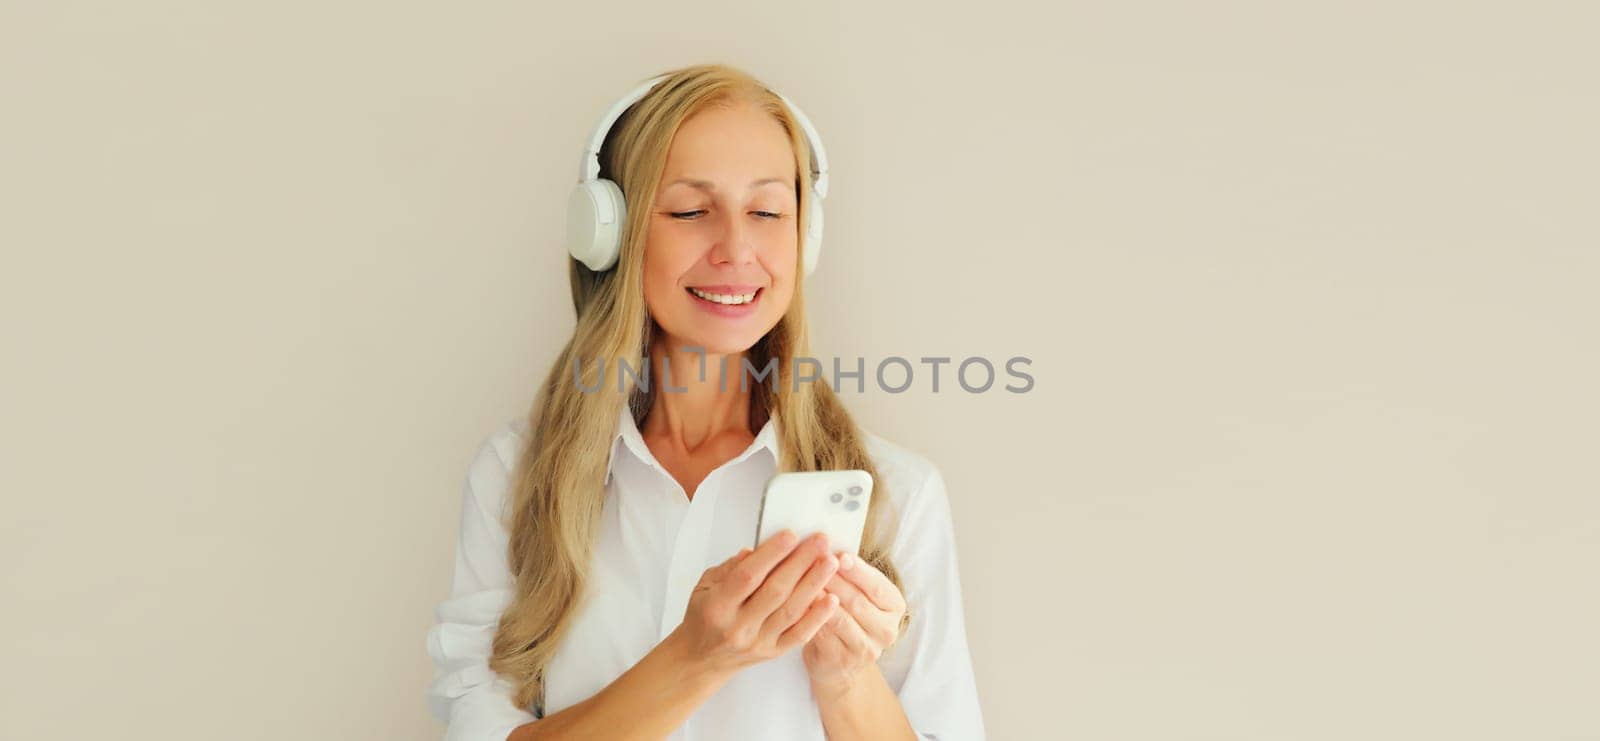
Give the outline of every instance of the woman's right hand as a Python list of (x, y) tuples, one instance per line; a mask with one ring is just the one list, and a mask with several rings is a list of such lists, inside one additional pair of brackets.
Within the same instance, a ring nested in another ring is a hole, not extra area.
[(838, 568), (838, 558), (830, 553), (825, 535), (817, 534), (801, 542), (790, 530), (782, 530), (754, 549), (745, 548), (722, 563), (705, 571), (691, 594), (683, 621), (675, 631), (686, 645), (690, 659), (714, 675), (728, 676), (751, 664), (769, 660), (807, 642), (832, 617), (839, 604), (837, 598), (823, 589)]

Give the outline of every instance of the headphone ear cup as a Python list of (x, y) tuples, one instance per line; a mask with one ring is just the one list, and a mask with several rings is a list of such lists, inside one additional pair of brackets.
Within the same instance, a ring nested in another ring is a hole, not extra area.
[(626, 205), (621, 190), (612, 180), (596, 179), (578, 183), (569, 197), (567, 209), (567, 243), (569, 254), (585, 264), (589, 269), (597, 272), (609, 269), (615, 264), (619, 255), (622, 226), (626, 218)]
[(821, 249), (824, 221), (823, 210), (821, 199), (813, 192), (807, 202), (805, 210), (805, 219), (807, 223), (806, 234), (802, 244), (802, 256), (804, 273), (809, 276), (815, 269), (818, 263)]

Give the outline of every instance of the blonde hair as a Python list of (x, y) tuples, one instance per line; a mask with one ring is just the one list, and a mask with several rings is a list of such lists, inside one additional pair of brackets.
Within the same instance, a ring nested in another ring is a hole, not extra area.
[[(663, 171), (672, 138), (683, 121), (705, 108), (750, 103), (773, 116), (785, 129), (795, 150), (798, 198), (810, 198), (809, 147), (802, 129), (779, 97), (748, 74), (724, 64), (701, 64), (676, 69), (618, 120), (601, 151), (602, 175), (619, 184), (628, 205), (618, 262), (611, 270), (596, 272), (571, 258), (569, 274), (577, 325), (538, 392), (528, 416), (530, 433), (513, 475), (508, 560), (515, 582), (512, 599), (499, 621), (489, 666), (515, 686), (514, 700), (522, 708), (544, 703), (544, 672), (582, 603), (604, 498), (604, 480), (616, 427), (625, 403), (641, 426), (653, 403), (654, 383), (645, 391), (624, 374), (609, 384), (603, 371), (625, 361), (635, 370), (646, 366), (651, 323), (642, 289), (643, 256), (649, 215)], [(862, 468), (883, 484), (865, 448), (862, 434), (828, 383), (792, 383), (795, 356), (810, 356), (803, 301), (803, 271), (796, 263), (796, 288), (785, 316), (747, 352), (752, 366), (760, 370), (775, 358), (776, 392), (768, 381), (751, 385), (752, 427), (770, 418), (777, 427), (779, 472)], [(887, 553), (895, 529), (886, 490), (871, 499), (860, 555), (900, 586), (899, 576)], [(574, 364), (581, 368), (583, 389), (578, 387)], [(801, 236), (808, 225), (796, 223)]]

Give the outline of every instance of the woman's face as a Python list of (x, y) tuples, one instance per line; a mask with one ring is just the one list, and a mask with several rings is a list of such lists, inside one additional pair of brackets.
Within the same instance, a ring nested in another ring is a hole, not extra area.
[(672, 141), (649, 220), (644, 258), (644, 293), (649, 312), (674, 345), (704, 348), (707, 353), (738, 353), (751, 347), (782, 318), (792, 299), (798, 254), (795, 152), (781, 124), (769, 114), (745, 103), (734, 108), (708, 108), (683, 121)]

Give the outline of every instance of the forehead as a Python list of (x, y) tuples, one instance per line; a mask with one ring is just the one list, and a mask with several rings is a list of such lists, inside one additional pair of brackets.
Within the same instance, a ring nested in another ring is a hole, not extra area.
[(730, 107), (716, 106), (699, 111), (681, 123), (670, 144), (663, 180), (669, 182), (680, 177), (691, 177), (717, 181), (731, 178), (742, 184), (756, 176), (788, 176), (792, 182), (797, 173), (793, 146), (781, 123), (770, 114), (746, 102)]

